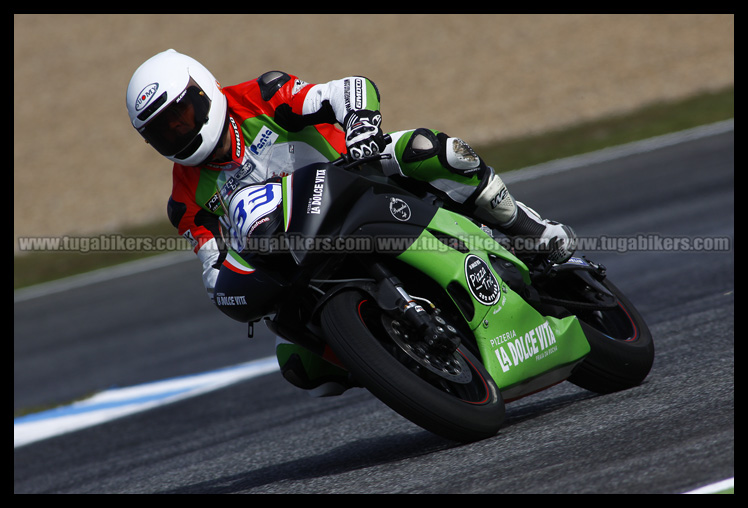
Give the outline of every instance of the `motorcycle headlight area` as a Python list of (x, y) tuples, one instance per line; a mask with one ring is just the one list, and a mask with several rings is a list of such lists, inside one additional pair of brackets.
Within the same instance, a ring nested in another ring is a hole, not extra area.
[(230, 224), (229, 239), (232, 249), (239, 253), (251, 249), (251, 240), (255, 238), (270, 236), (274, 234), (283, 220), (282, 195), (282, 185), (278, 183), (268, 183), (260, 185), (249, 185), (236, 190), (230, 195), (228, 205), (225, 207)]

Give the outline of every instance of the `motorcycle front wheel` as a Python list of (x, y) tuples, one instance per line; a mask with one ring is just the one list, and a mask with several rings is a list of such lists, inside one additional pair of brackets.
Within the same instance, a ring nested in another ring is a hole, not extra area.
[(504, 402), (495, 383), (480, 361), (463, 346), (450, 353), (432, 351), (416, 338), (417, 332), (409, 329), (408, 325), (382, 311), (370, 297), (354, 290), (345, 290), (332, 297), (322, 310), (322, 326), (331, 349), (362, 385), (390, 408), (422, 428), (448, 439), (461, 442), (471, 442), (491, 437), (497, 433), (505, 418)]

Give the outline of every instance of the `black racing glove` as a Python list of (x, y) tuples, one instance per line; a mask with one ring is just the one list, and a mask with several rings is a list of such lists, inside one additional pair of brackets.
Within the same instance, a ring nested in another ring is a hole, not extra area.
[(348, 113), (344, 122), (346, 141), (348, 152), (353, 159), (359, 159), (380, 153), (385, 148), (386, 144), (384, 134), (380, 127), (382, 120), (380, 111), (360, 110)]

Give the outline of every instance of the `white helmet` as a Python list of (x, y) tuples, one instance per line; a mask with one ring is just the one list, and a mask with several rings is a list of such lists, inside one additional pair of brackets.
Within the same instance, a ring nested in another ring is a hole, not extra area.
[(219, 142), (227, 119), (227, 101), (216, 78), (202, 65), (192, 58), (170, 49), (152, 57), (141, 65), (132, 76), (127, 90), (126, 103), (131, 122), (148, 143), (168, 159), (187, 166), (196, 166), (206, 161)]

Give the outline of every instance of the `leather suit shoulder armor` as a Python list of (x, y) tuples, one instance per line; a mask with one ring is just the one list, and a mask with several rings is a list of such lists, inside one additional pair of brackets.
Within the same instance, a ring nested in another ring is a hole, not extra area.
[(263, 74), (258, 78), (258, 82), (260, 89), (262, 100), (269, 101), (281, 87), (292, 78), (287, 73), (280, 71), (270, 71)]

